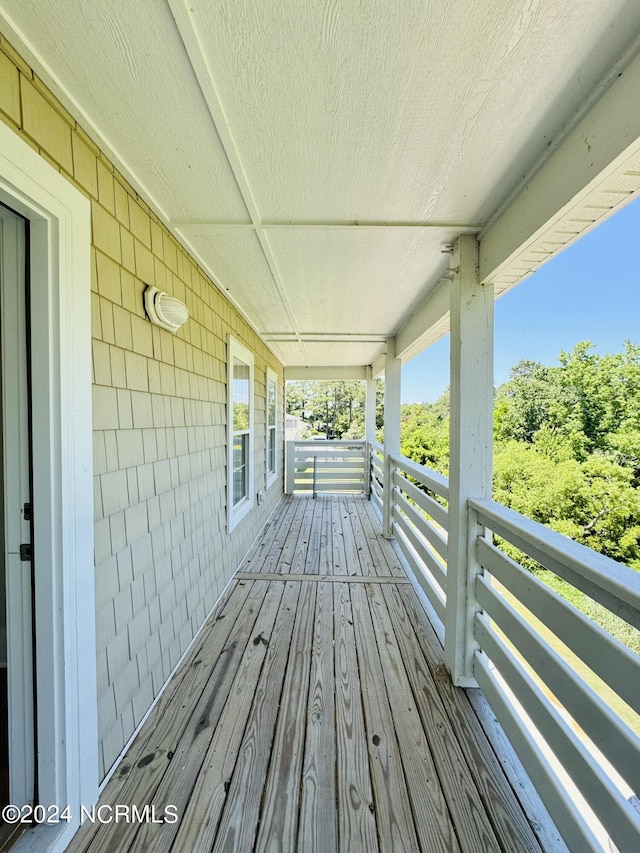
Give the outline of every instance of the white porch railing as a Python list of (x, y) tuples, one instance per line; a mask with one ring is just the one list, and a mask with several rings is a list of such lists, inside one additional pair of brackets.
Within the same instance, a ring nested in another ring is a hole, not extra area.
[[(468, 586), (474, 599), (467, 603), (473, 614), (474, 677), (506, 732), (570, 850), (610, 850), (609, 837), (620, 851), (640, 851), (640, 816), (626, 799), (640, 790), (640, 658), (495, 546), (490, 530), (636, 628), (640, 628), (640, 574), (492, 501), (470, 501), (467, 507), (473, 519), (488, 530), (474, 544), (480, 571)], [(391, 456), (391, 495), (385, 495), (381, 445), (371, 444), (371, 500), (381, 513), (385, 497), (391, 500), (392, 532), (407, 563), (443, 623), (446, 610), (447, 572), (448, 484), (446, 478), (401, 456)], [(599, 686), (594, 689), (559, 652), (560, 642), (595, 675), (587, 681), (604, 684), (628, 706), (631, 725), (610, 707)]]
[(369, 484), (369, 454), (367, 442), (361, 440), (298, 440), (286, 442), (286, 494), (311, 493), (359, 493), (368, 492)]
[[(444, 622), (446, 599), (446, 579), (448, 514), (446, 504), (448, 497), (448, 484), (446, 478), (436, 472), (414, 463), (406, 457), (392, 455), (391, 462), (393, 500), (391, 510), (394, 536), (407, 562), (440, 619)], [(372, 473), (371, 496), (381, 515), (384, 489), (382, 458), (383, 447), (374, 443), (371, 454)]]

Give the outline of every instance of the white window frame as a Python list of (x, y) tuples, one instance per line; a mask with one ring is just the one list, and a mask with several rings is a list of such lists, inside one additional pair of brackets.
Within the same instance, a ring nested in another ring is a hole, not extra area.
[[(254, 487), (254, 446), (255, 424), (254, 401), (254, 355), (236, 339), (228, 334), (227, 343), (227, 528), (230, 533), (253, 507), (255, 502)], [(234, 358), (249, 366), (249, 420), (247, 462), (248, 473), (247, 482), (247, 496), (234, 506), (233, 500), (234, 476), (233, 451), (234, 434), (233, 413), (234, 401), (233, 372)]]
[(91, 806), (98, 797), (98, 744), (95, 633), (93, 471), (91, 366), (91, 225), (89, 201), (12, 130), (0, 122), (0, 200), (30, 221), (33, 460), (34, 491), (32, 497), (34, 520), (37, 709), (39, 801), (42, 806), (68, 804), (72, 821), (40, 826), (21, 835), (14, 850), (56, 851), (65, 849), (78, 826), (80, 805)]
[[(278, 386), (276, 373), (271, 369), (267, 367), (266, 376), (265, 397), (266, 395), (265, 410), (266, 436), (266, 459), (265, 463), (266, 477), (266, 485), (268, 489), (276, 481), (278, 474), (278, 425), (279, 421), (278, 414)], [(269, 423), (269, 385), (273, 383), (275, 395), (275, 420), (273, 424)], [(274, 467), (271, 472), (269, 468), (269, 460), (270, 434), (273, 430), (274, 438)]]

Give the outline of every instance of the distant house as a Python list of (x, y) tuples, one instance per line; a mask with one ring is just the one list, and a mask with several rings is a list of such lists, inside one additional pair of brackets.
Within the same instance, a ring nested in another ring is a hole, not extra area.
[(288, 441), (303, 439), (309, 430), (308, 424), (301, 418), (293, 415), (287, 414), (285, 417), (285, 440)]

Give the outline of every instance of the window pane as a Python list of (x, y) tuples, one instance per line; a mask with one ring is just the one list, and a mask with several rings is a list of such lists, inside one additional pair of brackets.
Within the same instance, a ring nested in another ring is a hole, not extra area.
[(276, 383), (269, 379), (267, 386), (267, 394), (268, 398), (267, 403), (267, 409), (268, 413), (267, 418), (267, 422), (269, 426), (275, 426), (276, 422)]
[(250, 369), (249, 365), (234, 357), (233, 362), (233, 427), (234, 431), (246, 430), (250, 429), (249, 416), (250, 376)]
[(276, 437), (276, 432), (275, 427), (270, 427), (268, 433), (268, 473), (275, 473), (276, 467), (275, 469)]
[(249, 438), (248, 434), (234, 436), (233, 447), (233, 504), (234, 506), (247, 497), (248, 489), (248, 442)]

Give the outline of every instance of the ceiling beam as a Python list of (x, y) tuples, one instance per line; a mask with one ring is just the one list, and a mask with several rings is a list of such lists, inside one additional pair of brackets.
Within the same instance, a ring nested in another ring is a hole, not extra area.
[(374, 361), (371, 367), (371, 376), (368, 378), (372, 378), (376, 379), (384, 376), (385, 371), (386, 357), (386, 353), (381, 353)]
[(203, 226), (236, 230), (324, 230), (352, 231), (359, 230), (387, 230), (391, 229), (436, 230), (454, 231), (458, 233), (477, 233), (481, 228), (481, 224), (466, 224), (451, 222), (429, 221), (365, 221), (361, 220), (353, 221), (298, 221), (294, 220), (278, 221), (242, 222), (226, 220), (200, 218), (202, 219), (175, 219), (170, 222), (172, 226), (178, 228)]
[[(557, 230), (558, 223), (570, 216), (578, 223), (583, 222), (582, 230), (577, 224), (567, 235), (566, 242), (572, 242), (595, 221), (604, 218), (590, 209), (587, 213), (588, 201), (616, 177), (626, 172), (640, 157), (640, 111), (636, 108), (640, 89), (640, 53), (627, 64), (622, 58), (619, 66), (611, 70), (605, 85), (598, 90), (556, 147), (529, 176), (509, 203), (480, 234), (480, 277), (482, 281), (494, 280), (505, 273), (547, 235)], [(538, 266), (552, 254), (543, 252)], [(520, 267), (520, 278), (528, 273)], [(603, 212), (607, 214), (615, 209), (616, 205)]]
[(436, 285), (418, 308), (413, 312), (396, 337), (396, 353), (404, 362), (434, 341), (429, 339), (432, 329), (440, 324), (443, 318), (448, 317), (450, 294), (450, 281), (446, 278), (442, 278)]
[(284, 372), (284, 380), (363, 380), (371, 377), (371, 368), (368, 366), (356, 366), (316, 366), (312, 367), (296, 366), (285, 367)]
[[(300, 332), (300, 337), (304, 342), (312, 343), (384, 343), (388, 336), (382, 333), (343, 333), (339, 332), (331, 333), (304, 333)], [(297, 339), (294, 333), (280, 332), (264, 333), (262, 336), (265, 341), (276, 343), (295, 343)]]

